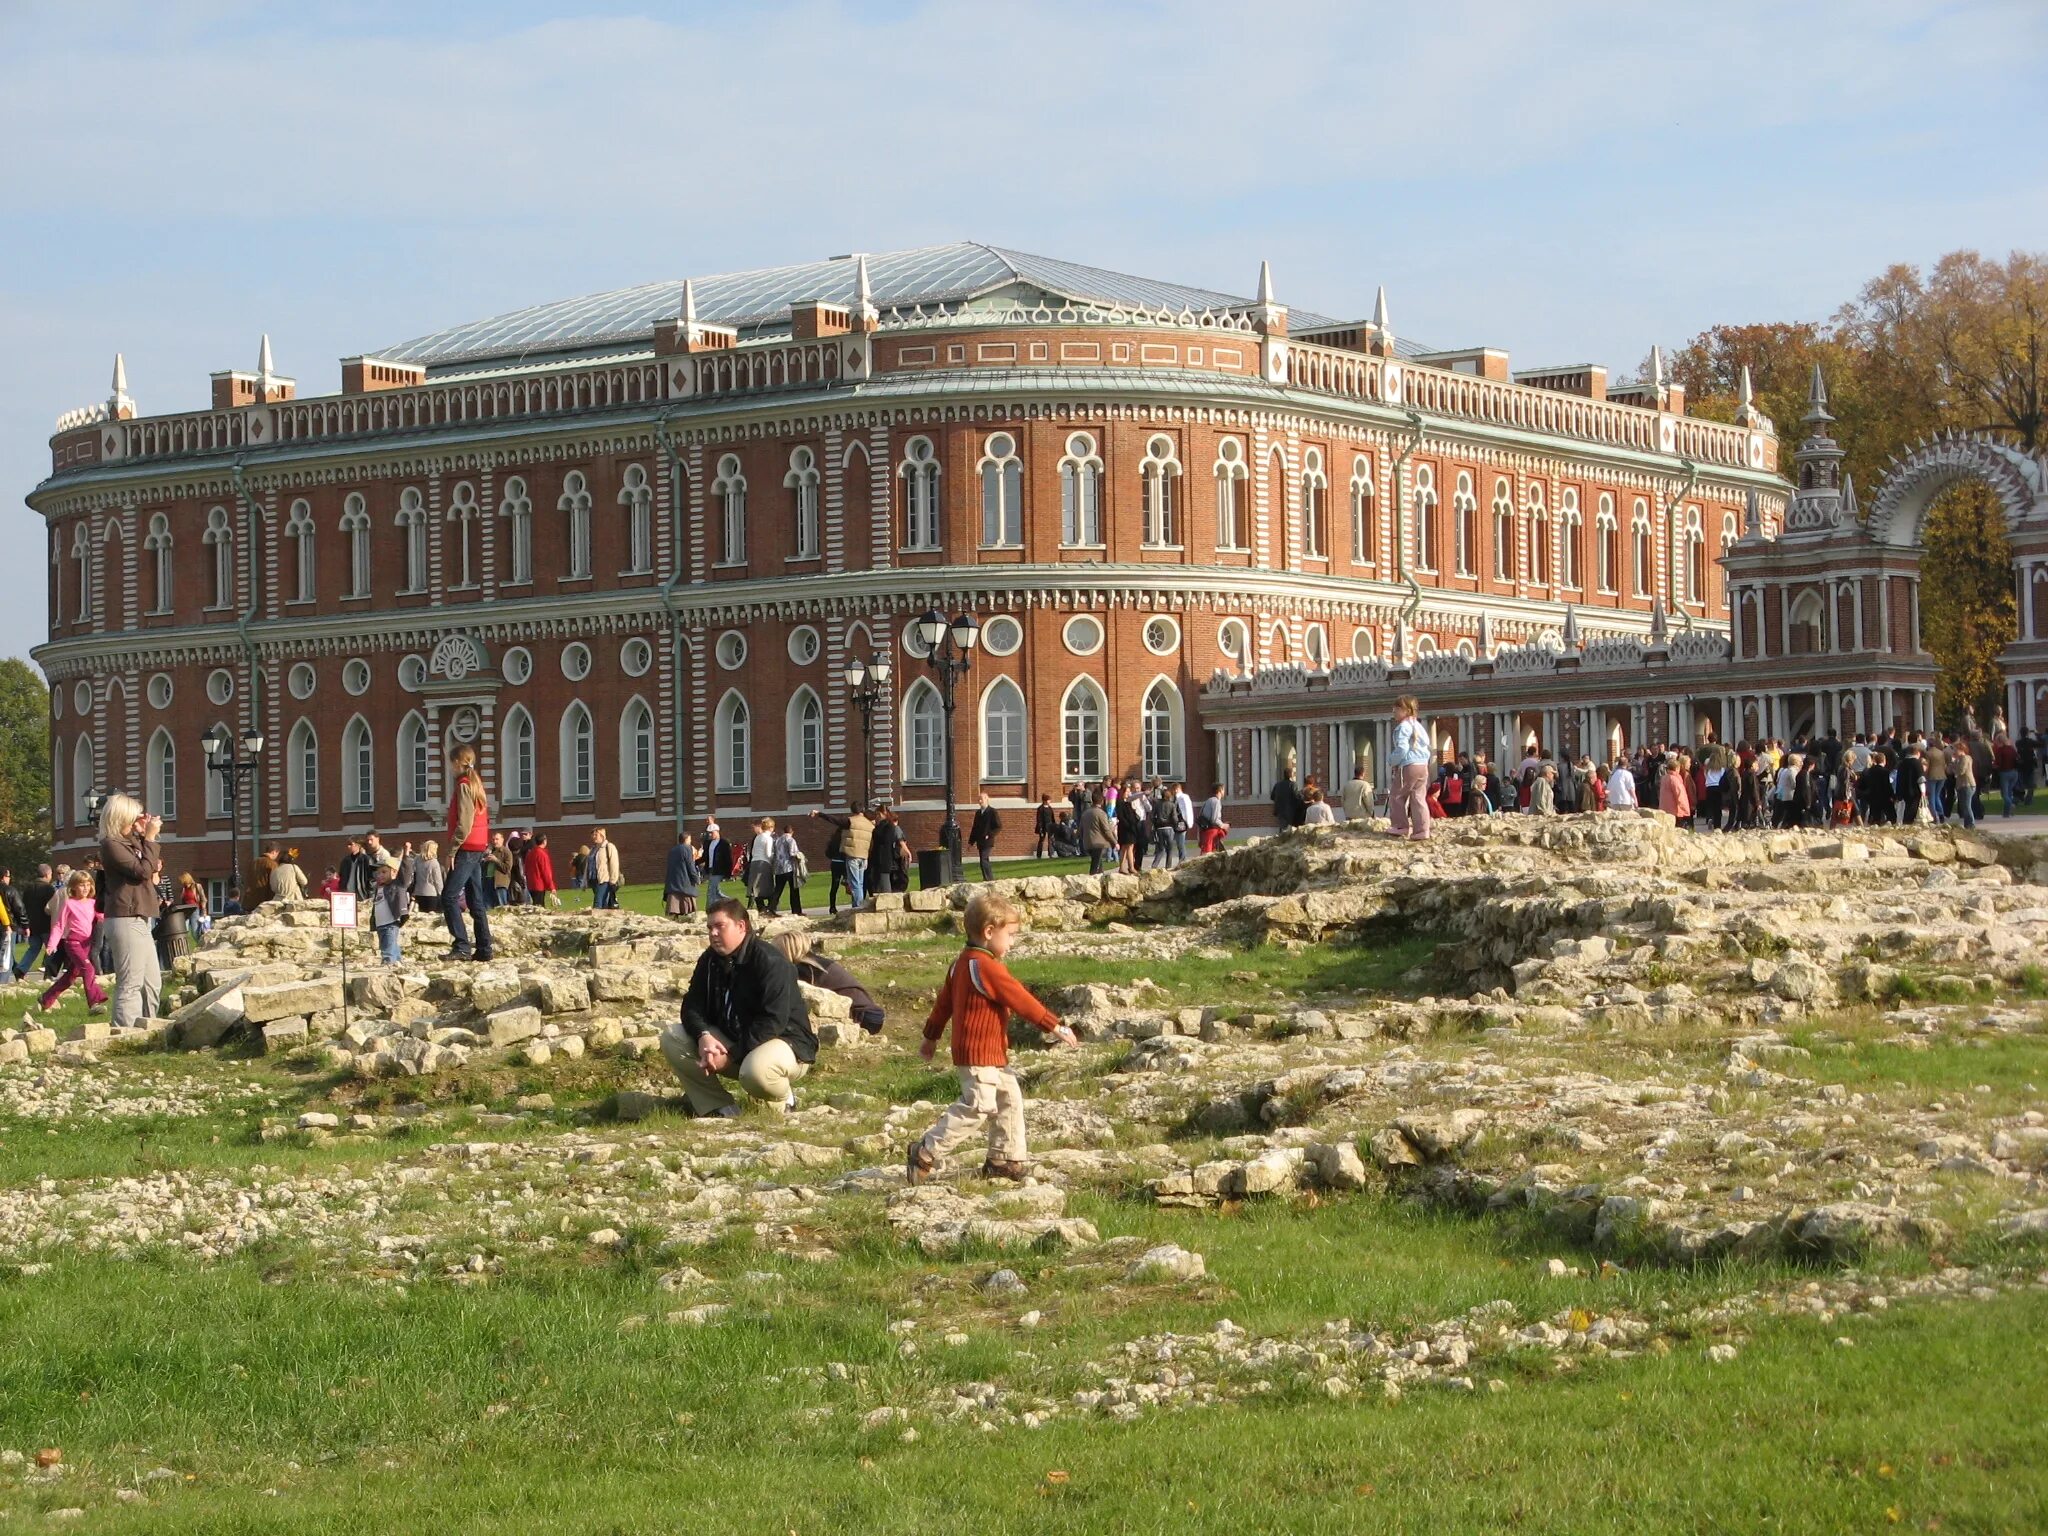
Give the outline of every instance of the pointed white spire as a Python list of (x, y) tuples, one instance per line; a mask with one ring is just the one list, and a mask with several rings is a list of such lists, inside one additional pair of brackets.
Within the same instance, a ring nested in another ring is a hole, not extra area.
[(127, 394), (127, 380), (124, 355), (117, 351), (112, 378), (112, 393), (116, 399), (124, 398)]
[(1276, 303), (1269, 261), (1262, 259), (1257, 294), (1257, 302), (1262, 305), (1270, 306)]
[(1842, 483), (1842, 520), (1844, 524), (1853, 524), (1860, 521), (1860, 511), (1853, 482), (1853, 476), (1845, 470)]
[(695, 325), (697, 321), (697, 310), (692, 279), (685, 278), (682, 285), (681, 314), (682, 322), (687, 326)]
[(864, 312), (873, 308), (869, 268), (866, 254), (862, 253), (857, 257), (856, 272), (856, 303)]
[(1562, 632), (1562, 642), (1569, 652), (1580, 648), (1580, 632), (1576, 615), (1576, 605), (1568, 605), (1566, 611)]
[(1375, 329), (1385, 335), (1391, 334), (1391, 325), (1385, 286), (1381, 284), (1378, 288), (1372, 322)]
[(273, 355), (270, 337), (267, 333), (263, 333), (260, 344), (258, 370), (259, 377), (267, 380), (274, 375)]
[(1489, 612), (1482, 610), (1478, 623), (1477, 646), (1479, 653), (1479, 659), (1490, 659), (1493, 651), (1493, 641)]
[(1651, 382), (1660, 391), (1666, 386), (1666, 371), (1661, 346), (1653, 343), (1651, 355)]
[(1761, 507), (1759, 492), (1752, 487), (1745, 493), (1744, 516), (1742, 538), (1746, 540), (1761, 536)]
[(1810, 405), (1824, 410), (1828, 402), (1828, 396), (1824, 378), (1820, 364), (1817, 360), (1812, 366), (1809, 400)]
[(1739, 402), (1744, 409), (1751, 409), (1754, 405), (1754, 395), (1750, 367), (1745, 363), (1741, 370), (1739, 388)]
[(1660, 593), (1655, 601), (1650, 630), (1650, 638), (1653, 643), (1663, 643), (1668, 637), (1668, 617), (1663, 597)]

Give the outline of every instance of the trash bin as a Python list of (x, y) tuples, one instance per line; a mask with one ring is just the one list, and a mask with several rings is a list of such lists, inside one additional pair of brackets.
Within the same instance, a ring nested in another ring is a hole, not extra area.
[(951, 860), (948, 850), (941, 848), (920, 849), (916, 855), (920, 889), (934, 889), (958, 882), (958, 870)]

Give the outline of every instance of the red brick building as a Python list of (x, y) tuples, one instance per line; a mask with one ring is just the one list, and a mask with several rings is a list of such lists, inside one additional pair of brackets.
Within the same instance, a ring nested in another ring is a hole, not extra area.
[(909, 622), (929, 608), (977, 615), (983, 637), (958, 693), (956, 792), (964, 804), (985, 788), (1009, 811), (1007, 842), (1022, 847), (1038, 792), (1127, 770), (1209, 780), (1218, 756), (1203, 714), (1211, 674), (1443, 653), (1475, 658), (1560, 637), (1648, 642), (1664, 626), (1725, 635), (1729, 608), (1719, 556), (1738, 539), (1746, 499), (1774, 526), (1787, 500), (1771, 424), (1748, 409), (1734, 425), (1696, 420), (1664, 377), (1617, 387), (1592, 365), (1512, 374), (1504, 352), (1428, 350), (1396, 338), (1386, 312), (1350, 322), (1279, 305), (1266, 274), (1249, 300), (964, 243), (663, 284), (539, 306), (343, 360), (340, 394), (301, 398), (264, 349), (257, 370), (214, 374), (209, 410), (141, 416), (118, 373), (112, 399), (60, 421), (51, 475), (29, 498), (49, 523), (50, 631), (37, 656), (51, 679), (57, 846), (79, 849), (93, 792), (126, 787), (165, 812), (174, 865), (217, 877), (229, 864), (227, 804), (199, 749), (210, 727), (260, 728), (266, 747), (236, 816), (243, 843), (295, 842), (309, 868), (331, 859), (349, 829), (424, 838), (440, 823), (446, 747), (474, 740), (506, 825), (554, 831), (557, 855), (608, 823), (635, 880), (654, 878), (676, 823), (843, 806), (865, 788), (862, 723), (843, 673), (849, 660), (891, 656), (895, 673), (873, 716), (873, 792), (902, 806), (922, 844), (943, 804), (943, 715)]

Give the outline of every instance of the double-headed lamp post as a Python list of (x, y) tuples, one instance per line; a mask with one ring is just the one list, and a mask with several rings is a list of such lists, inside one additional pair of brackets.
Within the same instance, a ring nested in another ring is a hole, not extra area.
[(961, 839), (956, 817), (954, 732), (955, 692), (958, 681), (967, 673), (980, 632), (980, 624), (971, 614), (962, 613), (949, 622), (934, 608), (915, 621), (921, 637), (926, 643), (926, 661), (939, 678), (944, 716), (945, 817), (942, 829), (942, 842), (946, 855), (948, 881), (959, 879)]
[(886, 696), (892, 674), (892, 666), (887, 657), (878, 650), (866, 664), (856, 657), (847, 662), (843, 674), (851, 699), (860, 712), (863, 726), (864, 764), (863, 805), (873, 804), (872, 765), (872, 715), (879, 701)]
[(255, 774), (265, 743), (264, 733), (252, 726), (245, 728), (238, 739), (223, 726), (217, 725), (202, 737), (202, 746), (209, 769), (221, 776), (230, 824), (231, 892), (239, 901), (239, 831), (238, 806), (242, 782)]

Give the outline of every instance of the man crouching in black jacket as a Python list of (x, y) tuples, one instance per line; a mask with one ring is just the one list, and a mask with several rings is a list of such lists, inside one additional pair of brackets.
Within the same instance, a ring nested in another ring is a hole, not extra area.
[(695, 1115), (737, 1116), (740, 1107), (719, 1078), (735, 1077), (748, 1094), (779, 1115), (796, 1106), (792, 1083), (805, 1075), (816, 1056), (817, 1043), (792, 965), (776, 947), (754, 936), (744, 903), (728, 897), (707, 908), (709, 947), (699, 958), (683, 1002), (679, 1028), (664, 1032), (660, 1040), (664, 1055), (683, 1084), (690, 1109)]

